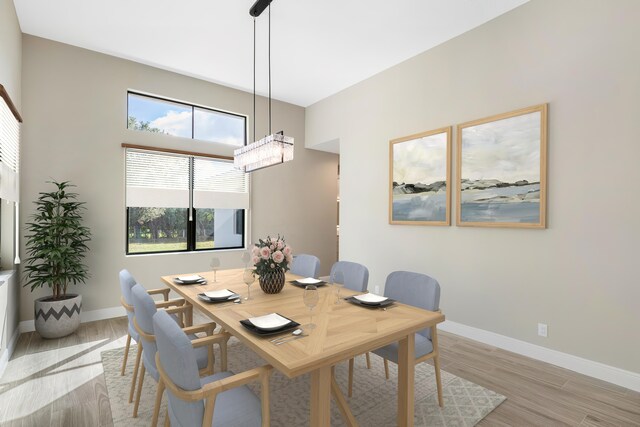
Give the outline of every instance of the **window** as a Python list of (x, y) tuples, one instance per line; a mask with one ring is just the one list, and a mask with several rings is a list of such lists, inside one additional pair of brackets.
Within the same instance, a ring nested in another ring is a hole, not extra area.
[(245, 214), (249, 204), (248, 181), (246, 174), (234, 168), (232, 162), (204, 157), (180, 155), (133, 149), (126, 149), (127, 254), (174, 252), (242, 248), (245, 240)]
[(0, 198), (14, 202), (18, 202), (19, 162), (20, 125), (21, 119), (8, 94), (2, 85), (0, 85)]
[(201, 140), (226, 144), (234, 146), (243, 146), (246, 141), (246, 117), (216, 110), (168, 100), (160, 98), (128, 92), (128, 115), (127, 128), (130, 129), (164, 134)]
[[(20, 155), (20, 124), (22, 120), (17, 110), (4, 86), (0, 84), (0, 209), (2, 216), (0, 220), (0, 229), (6, 238), (0, 246), (1, 254), (4, 261), (3, 268), (13, 268), (14, 262), (20, 263), (18, 253), (12, 249), (19, 246), (19, 223), (16, 210), (19, 199), (18, 183), (20, 179), (19, 175)], [(16, 202), (16, 207), (8, 204), (4, 201), (11, 202)], [(15, 226), (15, 235), (12, 231)], [(11, 238), (12, 234), (16, 237)]]

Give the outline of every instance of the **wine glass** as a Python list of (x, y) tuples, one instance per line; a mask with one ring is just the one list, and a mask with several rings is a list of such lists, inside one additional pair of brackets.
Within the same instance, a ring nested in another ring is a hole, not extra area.
[(213, 283), (217, 282), (216, 274), (217, 270), (220, 265), (220, 261), (219, 258), (215, 257), (213, 257), (211, 261), (210, 265), (214, 273), (214, 278)]
[(341, 302), (341, 298), (340, 294), (341, 290), (344, 285), (344, 276), (342, 272), (338, 270), (338, 271), (333, 272), (335, 273), (331, 276), (331, 282), (333, 286), (336, 296), (336, 304), (340, 304)]
[(310, 330), (314, 329), (316, 325), (312, 321), (312, 317), (313, 309), (319, 301), (319, 297), (316, 285), (307, 285), (304, 290), (303, 297), (304, 304), (309, 308), (310, 312), (310, 322), (306, 327)]
[(250, 294), (250, 288), (253, 283), (254, 283), (255, 279), (255, 272), (251, 269), (245, 269), (243, 275), (243, 279), (248, 288), (248, 293), (246, 298), (243, 299), (247, 301), (252, 299), (252, 298)]
[(251, 252), (249, 251), (244, 251), (242, 254), (241, 259), (244, 264), (246, 270), (248, 267), (248, 265), (251, 260)]

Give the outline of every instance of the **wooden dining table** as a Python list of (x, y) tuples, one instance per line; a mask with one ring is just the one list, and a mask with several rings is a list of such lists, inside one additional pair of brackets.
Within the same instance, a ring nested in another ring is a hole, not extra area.
[[(213, 271), (162, 276), (162, 281), (195, 308), (200, 311), (289, 378), (309, 373), (311, 398), (310, 407), (310, 426), (330, 426), (330, 401), (332, 395), (348, 425), (357, 425), (345, 398), (335, 380), (333, 367), (338, 363), (394, 342), (399, 342), (397, 411), (397, 422), (399, 426), (414, 426), (414, 356), (415, 332), (444, 321), (444, 315), (395, 302), (388, 310), (358, 306), (341, 299), (358, 293), (342, 288), (339, 301), (333, 286), (318, 286), (319, 300), (313, 311), (313, 322), (316, 326), (307, 336), (277, 346), (269, 340), (274, 337), (257, 336), (243, 326), (240, 320), (276, 312), (303, 325), (309, 323), (310, 311), (303, 302), (303, 289), (293, 285), (288, 282), (301, 277), (287, 273), (285, 286), (281, 292), (276, 294), (266, 294), (260, 288), (257, 280), (251, 287), (251, 300), (236, 304), (232, 302), (210, 303), (199, 299), (197, 294), (207, 291), (227, 289), (240, 294), (244, 298), (247, 294), (247, 287), (243, 280), (243, 269), (219, 270), (214, 277)], [(181, 285), (174, 282), (175, 277), (197, 274), (208, 280), (205, 285)]]

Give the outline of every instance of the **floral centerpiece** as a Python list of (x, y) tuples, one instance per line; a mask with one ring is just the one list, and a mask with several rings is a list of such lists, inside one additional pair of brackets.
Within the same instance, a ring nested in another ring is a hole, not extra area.
[(285, 277), (284, 273), (290, 269), (293, 257), (291, 247), (287, 245), (283, 237), (279, 236), (274, 238), (269, 236), (265, 239), (259, 239), (258, 243), (253, 246), (252, 253), (252, 259), (255, 269), (255, 273), (259, 275), (259, 281), (261, 289), (266, 293), (277, 293), (281, 291), (284, 285)]

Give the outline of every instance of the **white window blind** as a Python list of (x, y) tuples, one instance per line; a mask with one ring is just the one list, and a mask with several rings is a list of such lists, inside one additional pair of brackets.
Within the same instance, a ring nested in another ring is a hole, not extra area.
[(195, 208), (232, 209), (249, 209), (248, 175), (243, 172), (234, 168), (233, 162), (196, 157), (194, 160), (194, 185), (193, 202)]
[(0, 198), (14, 202), (18, 202), (19, 164), (19, 151), (20, 129), (19, 123), (4, 99), (0, 97), (0, 194)]
[(166, 154), (161, 154), (152, 152), (126, 149), (126, 207), (133, 207), (189, 208), (189, 158), (185, 156)]

